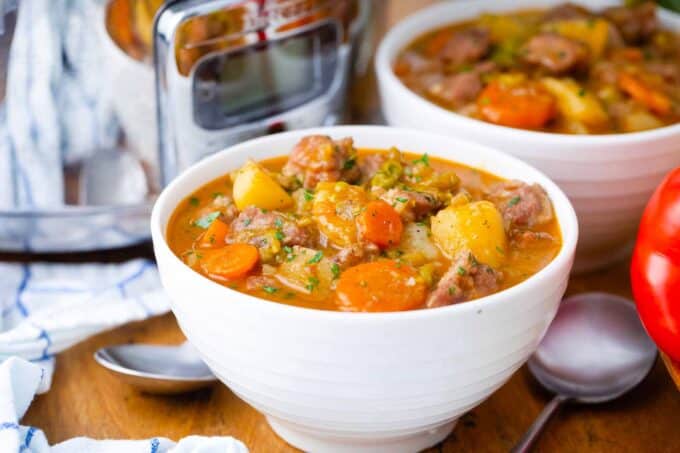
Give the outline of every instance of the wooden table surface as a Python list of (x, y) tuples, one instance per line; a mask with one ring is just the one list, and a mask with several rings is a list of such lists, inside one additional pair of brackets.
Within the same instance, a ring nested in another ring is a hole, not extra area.
[[(95, 363), (91, 356), (97, 348), (114, 343), (148, 342), (153, 343), (180, 343), (184, 339), (172, 314), (130, 324), (92, 338), (58, 355), (53, 387), (47, 394), (37, 397), (24, 419), (23, 423), (43, 428), (51, 444), (76, 436), (100, 438), (144, 438), (160, 436), (176, 439), (189, 435), (231, 435), (240, 439), (254, 452), (295, 452), (271, 431), (264, 418), (222, 385), (190, 395), (167, 397), (144, 395), (122, 383)], [(596, 452), (629, 451), (680, 452), (680, 395), (660, 360), (646, 380), (629, 394), (614, 402), (595, 407), (568, 406), (552, 420), (537, 446), (537, 451), (566, 452)], [(521, 436), (551, 396), (539, 387), (524, 367), (486, 401), (463, 417), (450, 437), (431, 452), (480, 451), (499, 452), (508, 451)], [(586, 291), (606, 291), (630, 297), (627, 261), (608, 270), (591, 275), (572, 278), (568, 290), (570, 294)], [(351, 108), (355, 122), (372, 122), (378, 117), (378, 103), (373, 74), (369, 74), (357, 81), (353, 89)], [(427, 2), (407, 0), (383, 2), (376, 26), (376, 39), (395, 21)], [(47, 257), (51, 259), (74, 261), (90, 260), (115, 261), (140, 256), (151, 256), (150, 246), (146, 245), (112, 253), (99, 253), (82, 256)], [(0, 259), (37, 259), (33, 257), (4, 255)]]

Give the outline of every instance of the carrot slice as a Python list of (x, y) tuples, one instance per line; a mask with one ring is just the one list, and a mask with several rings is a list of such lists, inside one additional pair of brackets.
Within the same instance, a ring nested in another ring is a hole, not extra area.
[(428, 41), (424, 50), (425, 55), (432, 58), (438, 55), (443, 49), (453, 34), (451, 30), (443, 30), (438, 32), (433, 36)]
[(498, 82), (491, 82), (486, 86), (477, 99), (478, 108), (483, 118), (490, 122), (511, 127), (533, 129), (542, 127), (556, 116), (555, 100), (548, 92), (533, 84), (522, 84), (514, 86), (505, 86)]
[(336, 289), (336, 304), (339, 310), (357, 312), (376, 312), (399, 311), (414, 309), (423, 305), (426, 297), (426, 285), (418, 279), (415, 269), (410, 266), (387, 260), (358, 264), (344, 271), (339, 278)]
[(361, 234), (363, 238), (377, 245), (382, 248), (385, 248), (399, 243), (402, 235), (403, 225), (400, 216), (396, 210), (387, 203), (381, 200), (369, 202), (364, 210), (358, 219), (358, 223)]
[(218, 218), (213, 221), (205, 232), (204, 232), (199, 241), (199, 246), (203, 248), (213, 248), (225, 246), (225, 238), (228, 232), (229, 228), (227, 224)]
[(107, 28), (116, 42), (126, 51), (134, 50), (136, 43), (134, 32), (132, 28), (132, 6), (130, 0), (114, 0), (108, 8), (107, 21)]
[(202, 265), (204, 272), (213, 278), (231, 280), (238, 279), (246, 276), (255, 267), (259, 260), (259, 253), (257, 248), (252, 245), (239, 243), (228, 245), (219, 249), (205, 253), (205, 257), (202, 261)]
[(619, 76), (618, 81), (619, 86), (623, 91), (627, 93), (635, 100), (642, 104), (651, 111), (662, 115), (666, 115), (670, 113), (671, 109), (671, 101), (666, 95), (648, 85), (639, 78), (623, 71)]
[(636, 47), (625, 47), (614, 51), (614, 56), (619, 56), (624, 59), (633, 62), (637, 62), (643, 60), (644, 56), (642, 51)]

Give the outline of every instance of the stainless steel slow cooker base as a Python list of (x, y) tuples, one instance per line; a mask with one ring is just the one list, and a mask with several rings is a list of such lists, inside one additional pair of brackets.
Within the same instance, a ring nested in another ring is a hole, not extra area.
[(8, 252), (31, 253), (82, 252), (126, 247), (146, 241), (150, 235), (148, 223), (153, 203), (150, 201), (139, 205), (117, 206), (66, 206), (60, 209), (28, 211), (0, 211), (0, 250)]

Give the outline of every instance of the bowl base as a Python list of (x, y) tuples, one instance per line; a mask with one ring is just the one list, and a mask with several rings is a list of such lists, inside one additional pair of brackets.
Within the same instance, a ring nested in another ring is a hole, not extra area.
[(266, 417), (269, 424), (276, 434), (291, 445), (306, 452), (321, 453), (412, 453), (421, 451), (437, 444), (445, 439), (452, 432), (457, 420), (452, 421), (428, 430), (410, 435), (385, 438), (375, 437), (360, 438), (335, 436), (331, 435), (325, 436), (320, 433), (314, 434), (279, 419)]

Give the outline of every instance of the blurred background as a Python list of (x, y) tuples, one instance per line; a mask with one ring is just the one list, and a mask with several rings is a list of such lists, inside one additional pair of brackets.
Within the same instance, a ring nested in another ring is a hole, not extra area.
[[(111, 249), (148, 240), (147, 221), (154, 198), (173, 176), (208, 154), (245, 139), (291, 129), (343, 123), (382, 123), (372, 67), (372, 58), (380, 30), (433, 1), (402, 0), (395, 2), (364, 0), (213, 0), (204, 2), (149, 0), (9, 0), (1, 1), (0, 84), (0, 250), (20, 252), (59, 252)], [(168, 11), (154, 43), (154, 17), (162, 7)], [(661, 6), (680, 11), (680, 0), (659, 0)]]

